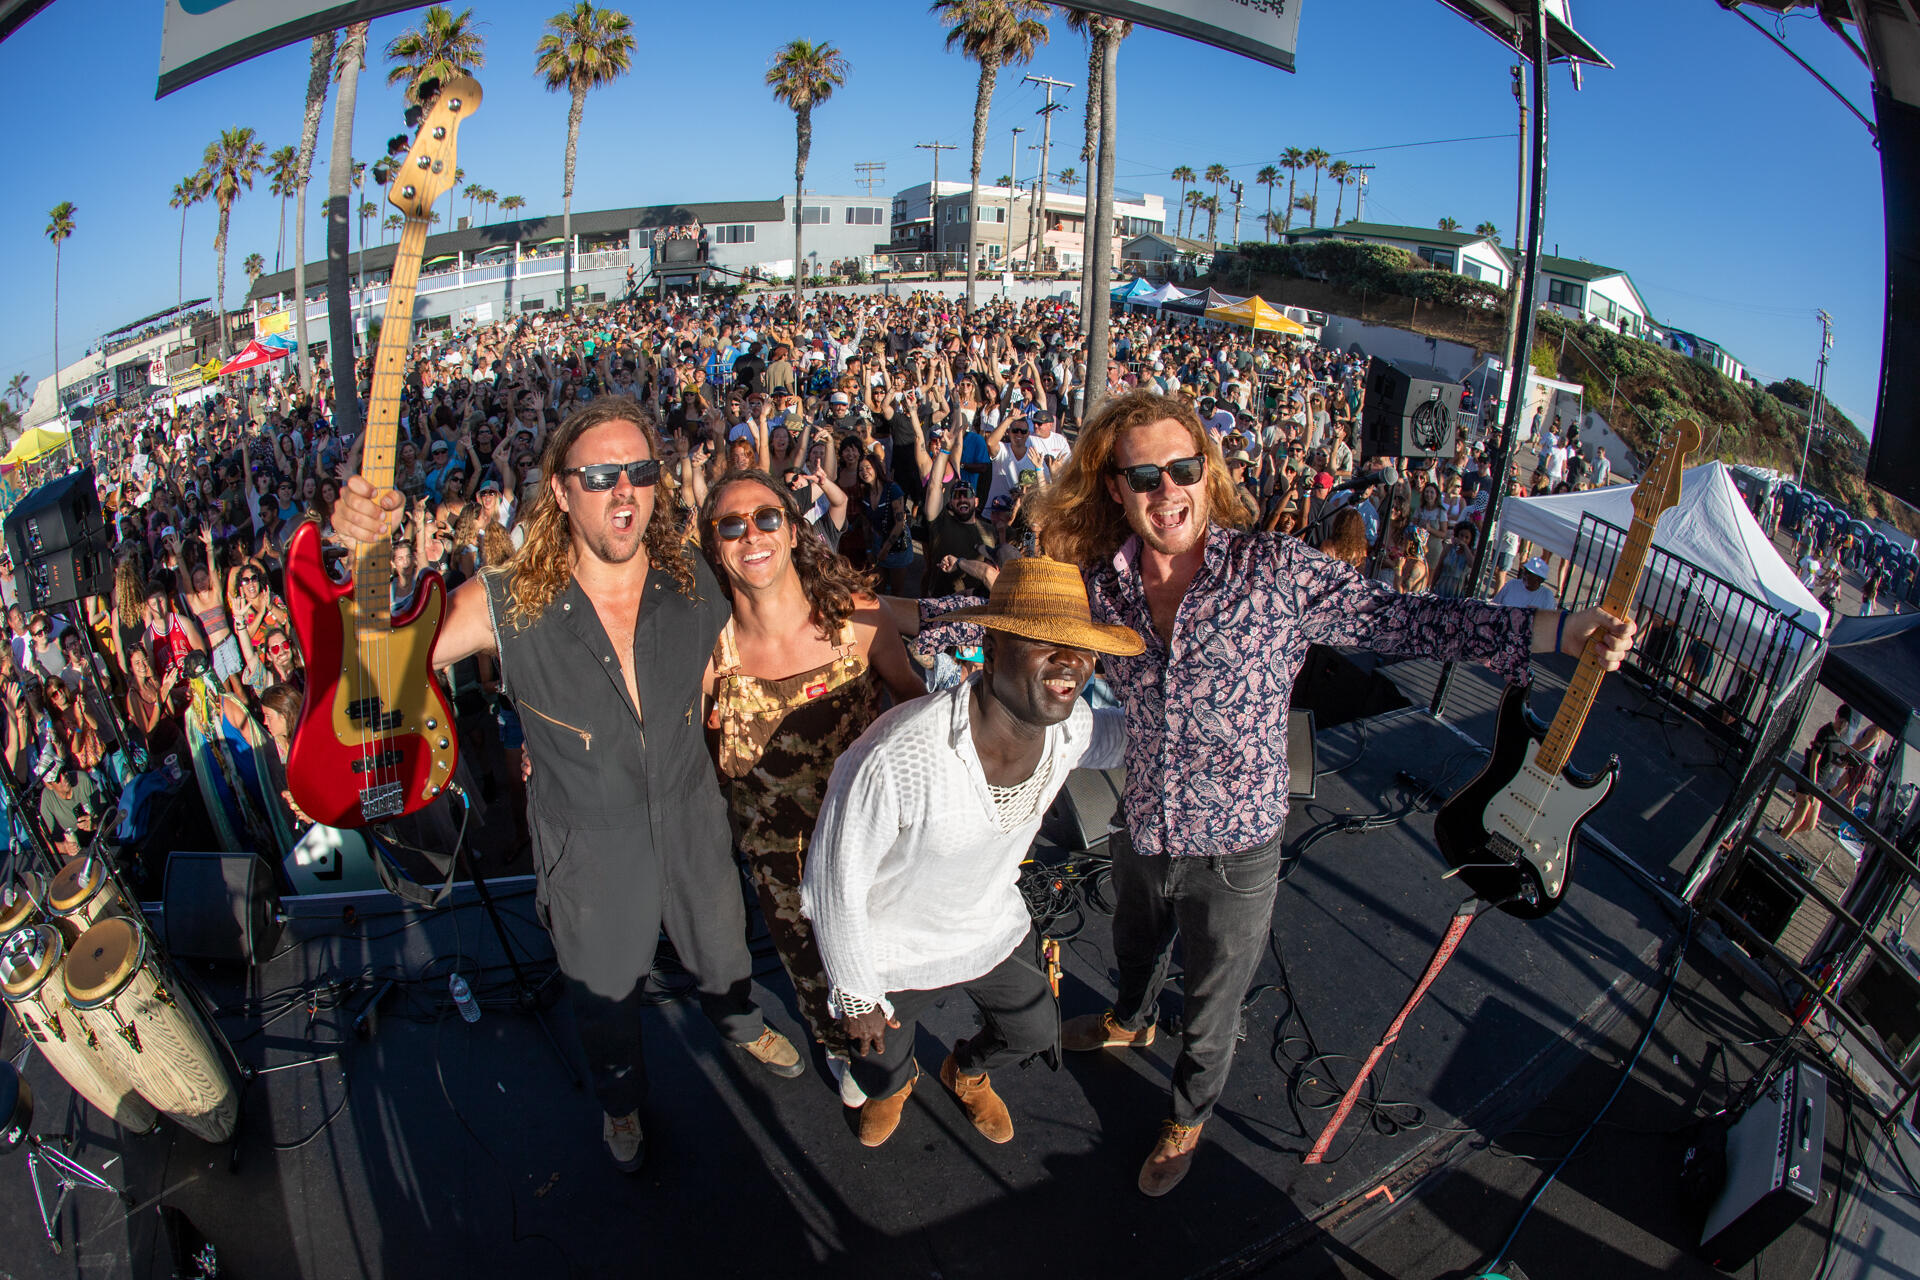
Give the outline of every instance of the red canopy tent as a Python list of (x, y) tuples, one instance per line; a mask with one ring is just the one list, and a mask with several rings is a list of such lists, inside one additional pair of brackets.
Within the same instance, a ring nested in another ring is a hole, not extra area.
[(221, 376), (250, 369), (290, 355), (292, 351), (283, 348), (266, 346), (257, 340), (250, 342), (233, 360), (222, 365), (220, 372)]

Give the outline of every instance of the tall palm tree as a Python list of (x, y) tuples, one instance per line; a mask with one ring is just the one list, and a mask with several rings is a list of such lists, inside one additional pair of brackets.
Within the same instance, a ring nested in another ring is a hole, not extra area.
[(304, 248), (306, 219), (306, 196), (330, 74), (337, 46), (337, 34), (331, 30), (312, 36), (310, 44), (310, 65), (301, 139), (296, 157), (294, 203), (295, 214), (294, 277), (294, 308), (298, 370), (303, 385), (307, 385), (311, 370), (306, 307), (307, 259)]
[(1170, 174), (1171, 179), (1181, 184), (1181, 192), (1176, 205), (1175, 235), (1180, 235), (1182, 224), (1182, 215), (1186, 206), (1187, 188), (1197, 181), (1197, 174), (1190, 166), (1182, 165), (1173, 169)]
[(1357, 180), (1358, 175), (1353, 172), (1349, 163), (1343, 160), (1335, 160), (1329, 166), (1327, 172), (1329, 179), (1337, 184), (1336, 211), (1331, 225), (1338, 227), (1343, 204), (1345, 187)]
[(338, 393), (335, 397), (336, 429), (344, 436), (356, 435), (360, 423), (354, 355), (354, 301), (351, 294), (349, 269), (351, 193), (356, 174), (351, 149), (359, 77), (366, 64), (370, 22), (352, 23), (341, 33), (336, 52), (334, 117), (329, 159), (327, 215), (327, 282), (330, 367)]
[(504, 213), (514, 213), (525, 207), (525, 199), (517, 195), (510, 195), (500, 198), (498, 202), (500, 210)]
[(1290, 228), (1292, 212), (1296, 206), (1295, 193), (1298, 172), (1306, 166), (1305, 153), (1301, 148), (1289, 147), (1283, 151), (1279, 159), (1279, 167), (1288, 171), (1289, 190), (1282, 222), (1282, 234)]
[(470, 222), (477, 226), (477, 216), (476, 209), (483, 188), (477, 183), (469, 183), (461, 190), (460, 195), (469, 200), (469, 214)]
[(1310, 195), (1301, 195), (1294, 200), (1294, 208), (1309, 212), (1311, 218), (1317, 207), (1316, 198)]
[(74, 233), (76, 206), (70, 201), (61, 201), (48, 212), (50, 221), (44, 232), (55, 246), (56, 258), (53, 298), (53, 369), (56, 407), (64, 408), (60, 401), (59, 388), (60, 361), (58, 351), (59, 296), (61, 252), (63, 242)]
[(263, 256), (257, 252), (252, 252), (243, 260), (243, 270), (248, 277), (250, 290), (265, 270), (265, 262)]
[(174, 185), (169, 205), (180, 209), (182, 218), (180, 241), (177, 287), (178, 291), (177, 305), (184, 303), (184, 246), (187, 209), (205, 199), (210, 192), (205, 171), (196, 171)]
[(1080, 179), (1077, 168), (1069, 166), (1060, 170), (1056, 178), (1064, 191), (1069, 191), (1078, 184)]
[(1219, 203), (1218, 197), (1220, 185), (1230, 180), (1230, 173), (1226, 166), (1217, 163), (1207, 166), (1203, 178), (1215, 188), (1212, 197), (1213, 204), (1210, 209), (1209, 232), (1209, 242), (1213, 241)]
[(1270, 238), (1274, 235), (1284, 234), (1286, 227), (1286, 219), (1280, 214), (1269, 213), (1265, 217), (1265, 226)]
[(1266, 239), (1270, 241), (1272, 237), (1273, 224), (1272, 203), (1274, 190), (1280, 179), (1279, 169), (1273, 165), (1268, 165), (1261, 168), (1256, 175), (1256, 182), (1267, 189), (1267, 209), (1262, 223)]
[(957, 49), (979, 65), (973, 123), (970, 208), (967, 226), (967, 304), (970, 309), (975, 305), (979, 244), (980, 179), (991, 101), (1000, 67), (1029, 63), (1039, 47), (1047, 42), (1046, 5), (1026, 0), (934, 0), (930, 11), (948, 26), (946, 44), (949, 50)]
[(1186, 191), (1183, 201), (1188, 211), (1186, 234), (1188, 238), (1197, 238), (1194, 234), (1197, 224), (1197, 215), (1205, 209), (1206, 195), (1196, 189)]
[[(1102, 131), (1102, 118), (1108, 94), (1105, 82), (1109, 37), (1114, 43), (1113, 53), (1117, 58), (1117, 43), (1131, 33), (1132, 24), (1113, 18), (1114, 27), (1108, 28), (1108, 20), (1085, 9), (1070, 6), (1063, 10), (1070, 29), (1080, 33), (1087, 39), (1088, 53), (1081, 160), (1089, 164), (1090, 186), (1086, 208), (1087, 236), (1092, 236), (1094, 224), (1100, 222), (1102, 200), (1110, 204), (1110, 192), (1099, 188), (1098, 149)], [(1081, 322), (1083, 334), (1091, 331), (1100, 302), (1094, 291), (1095, 261), (1092, 241), (1084, 238), (1088, 251), (1083, 253), (1081, 289)], [(1105, 222), (1099, 225), (1112, 226), (1110, 209)]]
[[(794, 227), (795, 234), (794, 295), (797, 304), (801, 296), (804, 273), (802, 246), (802, 204), (804, 177), (811, 146), (813, 110), (844, 85), (851, 68), (846, 58), (830, 43), (796, 39), (777, 50), (765, 79), (775, 98), (795, 112), (796, 140)], [(974, 153), (974, 183), (977, 192), (983, 123), (977, 108)], [(969, 272), (972, 276), (972, 257), (969, 253)]]
[(1205, 197), (1203, 207), (1208, 214), (1208, 243), (1217, 245), (1216, 231), (1218, 216), (1221, 209), (1221, 203), (1217, 195)]
[(5, 392), (6, 397), (14, 402), (17, 409), (23, 411), (27, 403), (27, 389), (31, 381), (25, 372), (15, 373), (9, 380)]
[(214, 143), (209, 143), (202, 158), (211, 189), (210, 195), (218, 211), (217, 231), (214, 246), (216, 257), (216, 296), (221, 325), (221, 339), (223, 352), (228, 340), (228, 322), (224, 299), (228, 234), (232, 206), (243, 192), (251, 189), (255, 178), (263, 172), (264, 145), (257, 141), (252, 127), (225, 129)]
[(478, 196), (478, 201), (481, 206), (489, 209), (497, 203), (499, 198), (496, 192), (489, 188), (483, 188)]
[(380, 227), (383, 243), (389, 234), (397, 233), (404, 225), (404, 218), (396, 213), (387, 216), (381, 223)]
[(1310, 228), (1317, 226), (1318, 185), (1321, 173), (1325, 170), (1331, 159), (1330, 154), (1323, 149), (1315, 147), (1307, 150), (1303, 155), (1304, 167), (1311, 168), (1314, 172), (1314, 184), (1312, 196), (1313, 204), (1309, 206), (1310, 216)]
[(1446, 216), (1439, 219), (1437, 225), (1438, 229), (1447, 232), (1454, 232), (1458, 230), (1459, 224), (1457, 220), (1449, 216)]
[(1484, 221), (1476, 226), (1475, 233), (1486, 238), (1496, 245), (1500, 243), (1501, 237), (1496, 225), (1490, 221)]
[(581, 0), (573, 9), (551, 17), (536, 47), (536, 72), (544, 76), (548, 91), (566, 90), (571, 95), (564, 169), (563, 200), (563, 305), (569, 312), (573, 306), (571, 215), (579, 131), (588, 91), (611, 83), (630, 69), (635, 42), (630, 17), (612, 9), (597, 9), (587, 0)]
[(285, 243), (287, 199), (294, 194), (294, 179), (297, 155), (297, 149), (290, 145), (275, 149), (267, 158), (267, 174), (269, 181), (269, 193), (280, 199), (278, 235), (276, 245), (275, 270), (281, 269)]
[(407, 98), (417, 103), (422, 85), (429, 81), (444, 83), (485, 66), (484, 37), (480, 35), (470, 7), (456, 15), (442, 5), (429, 6), (419, 26), (409, 28), (389, 43), (384, 54), (392, 65), (387, 76), (387, 85), (404, 84)]

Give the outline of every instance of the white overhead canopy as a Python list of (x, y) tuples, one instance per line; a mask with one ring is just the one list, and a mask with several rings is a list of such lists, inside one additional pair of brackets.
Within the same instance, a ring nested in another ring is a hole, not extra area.
[(1169, 282), (1163, 284), (1149, 292), (1127, 300), (1131, 305), (1143, 307), (1158, 308), (1166, 302), (1192, 296), (1193, 291), (1180, 289)]
[[(1683, 474), (1680, 503), (1661, 517), (1653, 544), (1671, 555), (1765, 601), (1773, 610), (1798, 621), (1816, 635), (1823, 633), (1828, 615), (1780, 556), (1745, 505), (1724, 463), (1712, 462), (1686, 469)], [(1589, 513), (1624, 531), (1631, 527), (1633, 487), (1620, 485), (1561, 495), (1513, 499), (1502, 505), (1501, 528), (1543, 547), (1564, 560), (1571, 559), (1583, 517)], [(1643, 602), (1658, 592), (1669, 599), (1686, 584), (1655, 581), (1651, 572), (1642, 588)], [(1741, 637), (1741, 646), (1764, 643), (1765, 636)]]

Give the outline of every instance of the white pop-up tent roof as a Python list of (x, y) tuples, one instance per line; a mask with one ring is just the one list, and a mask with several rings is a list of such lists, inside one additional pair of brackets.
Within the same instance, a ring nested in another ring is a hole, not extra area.
[(1167, 282), (1147, 293), (1127, 299), (1132, 305), (1157, 308), (1169, 301), (1173, 301), (1192, 296), (1193, 291), (1183, 290)]
[[(1680, 503), (1661, 517), (1654, 540), (1654, 546), (1761, 599), (1784, 616), (1795, 619), (1816, 635), (1823, 633), (1828, 615), (1775, 549), (1746, 506), (1724, 463), (1710, 462), (1683, 471)], [(1502, 506), (1501, 528), (1543, 547), (1564, 560), (1571, 559), (1583, 517), (1589, 513), (1623, 531), (1632, 527), (1632, 486), (1617, 486), (1561, 495), (1513, 499)], [(1658, 585), (1647, 581), (1641, 591), (1644, 600)]]

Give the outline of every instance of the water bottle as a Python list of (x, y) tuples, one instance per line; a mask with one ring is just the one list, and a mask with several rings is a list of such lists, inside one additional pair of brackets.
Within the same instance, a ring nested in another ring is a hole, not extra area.
[(469, 1023), (477, 1022), (481, 1016), (481, 1010), (471, 991), (468, 982), (456, 971), (449, 976), (449, 991), (463, 1019)]

